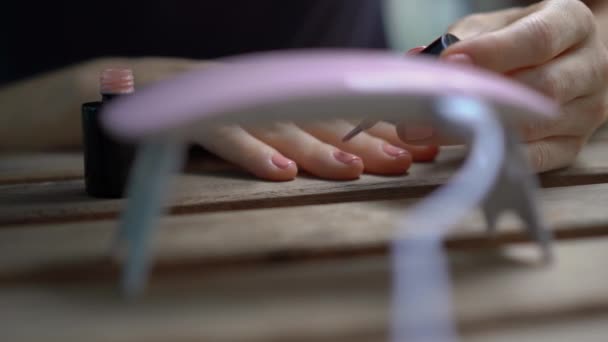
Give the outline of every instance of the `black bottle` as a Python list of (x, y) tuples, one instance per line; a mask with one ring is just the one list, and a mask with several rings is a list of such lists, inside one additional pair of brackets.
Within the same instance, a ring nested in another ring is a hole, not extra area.
[(82, 117), (85, 181), (86, 193), (91, 196), (102, 198), (123, 198), (129, 174), (135, 153), (135, 146), (118, 141), (109, 135), (103, 128), (100, 122), (104, 105), (117, 97), (126, 96), (133, 92), (134, 86), (132, 71), (128, 69), (107, 69), (102, 72), (101, 79), (101, 87), (102, 101), (83, 103), (82, 108)]

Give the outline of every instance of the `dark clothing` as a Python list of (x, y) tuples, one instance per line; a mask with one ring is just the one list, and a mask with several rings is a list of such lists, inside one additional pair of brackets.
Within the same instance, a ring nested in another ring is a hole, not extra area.
[(381, 0), (157, 0), (141, 1), (123, 0), (83, 1), (44, 1), (32, 3), (25, 1), (8, 5), (0, 16), (0, 27), (4, 36), (0, 53), (0, 84), (97, 57), (112, 56), (168, 56), (207, 59), (255, 51), (316, 47), (361, 47), (382, 48), (386, 46), (381, 18)]

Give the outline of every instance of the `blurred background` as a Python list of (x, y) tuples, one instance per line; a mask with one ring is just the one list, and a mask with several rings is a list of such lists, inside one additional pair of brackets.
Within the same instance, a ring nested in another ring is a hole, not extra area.
[(406, 51), (412, 47), (426, 44), (445, 32), (449, 26), (460, 18), (472, 13), (489, 11), (532, 2), (534, 1), (492, 0), (385, 0), (383, 15), (388, 38), (391, 47), (400, 51)]
[(129, 1), (107, 0), (74, 2), (68, 1), (41, 2), (34, 5), (28, 2), (10, 2), (0, 15), (0, 27), (3, 33), (3, 43), (0, 49), (0, 84), (10, 82), (94, 58), (115, 56), (130, 57), (154, 56), (208, 59), (247, 52), (291, 48), (327, 47), (347, 47), (392, 48), (404, 51), (414, 46), (426, 44), (444, 32), (450, 24), (468, 13), (515, 5), (517, 1), (497, 0), (328, 0), (242, 0), (200, 1), (186, 0), (177, 2), (159, 1)]

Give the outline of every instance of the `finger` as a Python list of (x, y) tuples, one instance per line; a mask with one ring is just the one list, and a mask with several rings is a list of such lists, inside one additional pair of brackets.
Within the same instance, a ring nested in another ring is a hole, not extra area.
[[(562, 106), (558, 116), (547, 119), (528, 119), (524, 122), (518, 123), (515, 128), (518, 132), (521, 139), (526, 142), (535, 141), (554, 136), (587, 137), (604, 122), (608, 119), (608, 101), (604, 91), (599, 91), (592, 95), (577, 98)], [(398, 137), (406, 143), (418, 146), (423, 145), (437, 145), (441, 146), (456, 145), (466, 143), (461, 137), (448, 135), (450, 130), (443, 130), (439, 131), (430, 126), (413, 125), (407, 122), (397, 124), (396, 129)]]
[(439, 146), (460, 145), (466, 142), (460, 137), (447, 134), (448, 133), (445, 129), (440, 131), (430, 125), (407, 122), (401, 122), (396, 125), (396, 133), (401, 141), (407, 144), (415, 146)]
[[(589, 135), (608, 119), (608, 100), (603, 90), (591, 95), (577, 98), (562, 106), (559, 115), (553, 118), (539, 119), (530, 118), (521, 123), (517, 123), (515, 128), (518, 132), (521, 139), (527, 142), (539, 140), (553, 136), (574, 136), (585, 137)], [(418, 146), (423, 145), (436, 145), (443, 146), (463, 144), (465, 142), (461, 137), (449, 135), (449, 130), (443, 130), (439, 131), (430, 126), (413, 125), (407, 122), (397, 124), (396, 129), (398, 137), (406, 143)]]
[(569, 0), (555, 0), (541, 3), (538, 10), (499, 30), (479, 35), (468, 40), (464, 40), (451, 46), (444, 52), (443, 56), (458, 54), (464, 54), (470, 57), (478, 66), (502, 73), (526, 67), (540, 65), (559, 55), (571, 47), (585, 40), (595, 29), (595, 20), (592, 12), (581, 1)]
[(448, 28), (448, 32), (453, 34), (462, 39), (468, 39), (481, 34), (495, 31), (506, 26), (523, 17), (536, 9), (538, 5), (535, 5), (524, 8), (517, 7), (500, 10), (487, 13), (478, 13), (467, 16), (455, 23)]
[(316, 176), (327, 179), (336, 179), (340, 180), (355, 179), (359, 177), (363, 171), (364, 164), (360, 157), (340, 150), (333, 146), (326, 144), (304, 131), (293, 123), (277, 123), (279, 122), (259, 127), (251, 127), (247, 130), (257, 138), (275, 148), (282, 153), (296, 162), (299, 167)]
[(439, 147), (435, 145), (425, 146), (419, 146), (407, 144), (402, 141), (397, 134), (397, 131), (395, 125), (385, 122), (379, 122), (365, 132), (369, 134), (384, 140), (393, 145), (399, 147), (406, 149), (412, 156), (414, 162), (424, 162), (433, 161), (439, 153)]
[(198, 143), (211, 152), (226, 160), (235, 164), (250, 172), (259, 178), (276, 181), (285, 181), (294, 179), (298, 170), (295, 162), (289, 159), (273, 148), (255, 138), (245, 131), (239, 126), (234, 125), (215, 127), (199, 134), (193, 140)]
[(599, 89), (604, 88), (608, 81), (608, 59), (605, 50), (599, 41), (594, 39), (581, 48), (569, 52), (540, 66), (526, 69), (511, 74), (512, 78), (525, 84), (554, 99), (562, 105), (576, 98), (594, 93)]
[(519, 125), (519, 129), (521, 137), (524, 141), (533, 141), (543, 139), (552, 136), (576, 136), (585, 137), (589, 135), (606, 120), (607, 110), (608, 106), (605, 91), (601, 91), (589, 96), (580, 97), (569, 102), (561, 107), (560, 115), (554, 118), (541, 120), (529, 120)]
[(426, 47), (427, 46), (420, 46), (413, 48), (407, 51), (406, 54), (407, 55), (414, 55), (418, 54), (423, 51)]
[(526, 153), (533, 169), (537, 172), (543, 172), (562, 168), (570, 165), (576, 158), (584, 143), (583, 139), (578, 137), (563, 137), (552, 137), (530, 143), (526, 145)]
[(347, 142), (343, 142), (341, 138), (345, 132), (352, 130), (353, 125), (343, 120), (336, 120), (332, 121), (319, 123), (310, 123), (303, 126), (306, 131), (321, 140), (362, 158), (365, 168), (365, 172), (379, 174), (404, 174), (410, 166), (412, 161), (412, 157), (407, 150), (393, 145), (379, 138), (375, 137), (363, 132)]

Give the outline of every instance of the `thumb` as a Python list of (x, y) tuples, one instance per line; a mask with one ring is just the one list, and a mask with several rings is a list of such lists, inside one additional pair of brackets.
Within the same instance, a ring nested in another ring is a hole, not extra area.
[(543, 172), (565, 167), (571, 164), (575, 159), (581, 149), (584, 142), (581, 138), (575, 137), (553, 137), (529, 143), (525, 145), (528, 159), (533, 169), (537, 172)]

